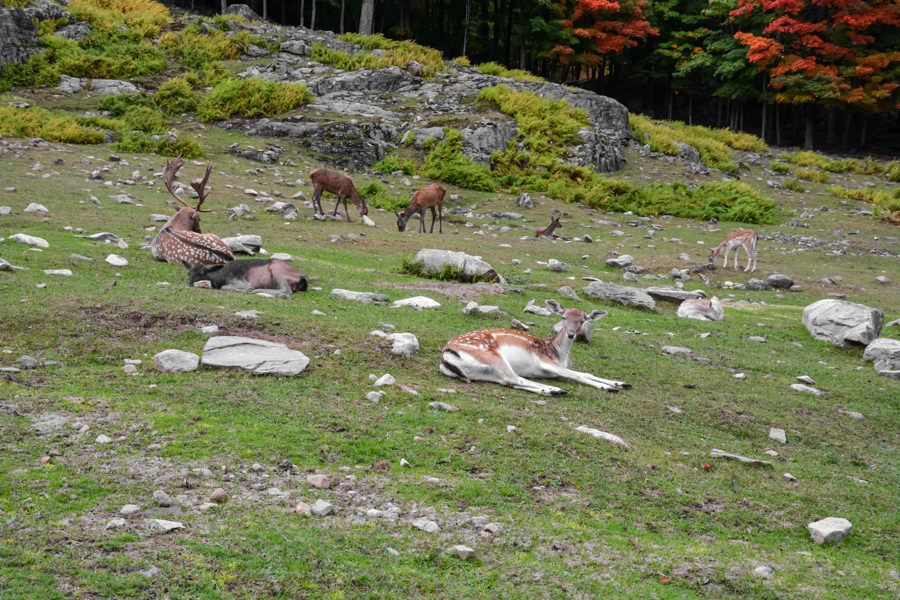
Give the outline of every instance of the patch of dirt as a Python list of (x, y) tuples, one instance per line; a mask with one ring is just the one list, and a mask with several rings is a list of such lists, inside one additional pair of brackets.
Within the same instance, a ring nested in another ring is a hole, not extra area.
[(448, 297), (468, 301), (480, 299), (483, 295), (496, 292), (493, 288), (493, 284), (484, 282), (473, 283), (469, 284), (452, 282), (434, 281), (432, 282), (410, 283), (384, 283), (384, 287), (392, 287), (398, 289), (414, 290), (438, 292)]

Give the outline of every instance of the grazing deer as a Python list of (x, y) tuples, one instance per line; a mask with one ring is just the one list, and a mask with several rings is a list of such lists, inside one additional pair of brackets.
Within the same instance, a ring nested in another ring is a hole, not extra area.
[(164, 172), (164, 179), (167, 190), (183, 205), (163, 227), (151, 243), (151, 253), (156, 260), (172, 263), (188, 260), (193, 263), (218, 264), (234, 260), (234, 256), (228, 245), (215, 234), (202, 234), (199, 226), (200, 212), (213, 212), (200, 208), (209, 191), (206, 187), (212, 169), (211, 165), (207, 165), (205, 177), (201, 180), (192, 180), (191, 185), (200, 198), (194, 208), (177, 195), (173, 188), (173, 181), (178, 171), (185, 162), (179, 157), (167, 163)]
[(495, 329), (472, 332), (456, 337), (449, 341), (442, 351), (440, 369), (443, 374), (466, 381), (477, 380), (492, 382), (531, 392), (553, 396), (564, 395), (566, 390), (532, 381), (525, 377), (548, 378), (567, 378), (594, 387), (612, 392), (632, 387), (628, 383), (603, 379), (590, 374), (568, 369), (569, 355), (576, 336), (585, 322), (594, 321), (606, 315), (606, 311), (594, 310), (587, 314), (577, 308), (564, 309), (556, 300), (546, 300), (547, 306), (556, 313), (564, 317), (563, 327), (554, 337), (545, 340), (524, 332), (507, 329)]
[(722, 243), (710, 252), (709, 259), (709, 263), (713, 263), (724, 250), (724, 259), (723, 268), (727, 268), (728, 256), (731, 250), (734, 249), (734, 269), (738, 270), (738, 258), (739, 248), (743, 247), (748, 256), (748, 263), (744, 271), (756, 271), (757, 252), (756, 247), (758, 239), (758, 235), (755, 231), (747, 229), (738, 229), (726, 235)]
[(558, 228), (563, 228), (559, 220), (561, 218), (561, 214), (556, 217), (551, 216), (551, 223), (547, 227), (539, 228), (535, 231), (535, 237), (541, 237), (552, 238), (554, 230)]
[(433, 227), (436, 213), (439, 219), (439, 233), (442, 233), (442, 206), (443, 200), (446, 190), (441, 186), (437, 184), (432, 184), (413, 193), (410, 203), (402, 214), (394, 211), (397, 218), (397, 224), (399, 232), (404, 232), (408, 221), (414, 214), (418, 214), (420, 219), (420, 232), (424, 232), (424, 226), (425, 210), (430, 208), (432, 216), (431, 228), (429, 233), (433, 233)]
[(182, 261), (188, 272), (188, 288), (202, 281), (208, 281), (210, 288), (243, 291), (275, 290), (275, 295), (286, 298), (292, 293), (307, 291), (307, 279), (285, 260), (274, 259), (248, 259), (234, 260), (221, 265), (209, 267), (199, 264), (193, 264), (187, 261)]
[(316, 168), (309, 173), (314, 189), (313, 202), (314, 214), (325, 214), (320, 199), (323, 191), (328, 191), (337, 195), (337, 200), (334, 211), (333, 216), (337, 215), (338, 207), (342, 200), (347, 222), (351, 222), (346, 201), (348, 197), (352, 199), (361, 217), (368, 214), (366, 200), (361, 197), (350, 178), (337, 172), (322, 168)]

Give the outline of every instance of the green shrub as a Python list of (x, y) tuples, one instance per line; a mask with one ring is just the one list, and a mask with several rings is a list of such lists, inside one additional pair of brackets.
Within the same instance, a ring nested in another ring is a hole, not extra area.
[(490, 168), (475, 163), (465, 156), (462, 151), (462, 137), (459, 131), (451, 128), (445, 128), (446, 139), (436, 145), (426, 158), (420, 173), (424, 176), (432, 179), (441, 180), (453, 185), (480, 191), (495, 191)]
[(148, 133), (161, 133), (166, 131), (167, 125), (165, 117), (156, 107), (151, 108), (144, 106), (135, 106), (123, 115), (123, 120), (130, 129)]
[(879, 215), (881, 210), (887, 211), (892, 213), (900, 210), (900, 188), (896, 187), (892, 188), (843, 188), (836, 186), (832, 186), (829, 191), (841, 199), (850, 199), (875, 204), (878, 208), (875, 214)]
[(455, 58), (452, 60), (462, 67), (470, 67), (471, 63), (468, 57), (464, 56), (460, 56)]
[(795, 176), (799, 179), (815, 182), (830, 183), (830, 176), (827, 172), (816, 169), (812, 169), (798, 168), (795, 172)]
[(358, 190), (361, 196), (367, 199), (368, 204), (376, 208), (381, 208), (392, 211), (397, 210), (404, 210), (410, 201), (408, 197), (392, 195), (387, 187), (377, 181), (370, 181)]
[(49, 19), (37, 22), (38, 30), (37, 35), (40, 37), (51, 34), (62, 26), (68, 24), (69, 20), (65, 17), (61, 17), (56, 19)]
[(183, 78), (172, 78), (161, 84), (155, 98), (157, 105), (170, 114), (179, 114), (193, 112), (197, 107), (199, 103), (199, 97), (190, 84)]
[(156, 108), (156, 104), (153, 96), (142, 92), (138, 94), (124, 94), (113, 96), (106, 96), (102, 98), (98, 105), (98, 109), (110, 112), (114, 117), (119, 117), (136, 107)]
[(795, 179), (788, 179), (781, 184), (785, 189), (796, 192), (801, 193), (805, 192), (805, 188)]
[(191, 23), (182, 33), (168, 32), (160, 37), (158, 43), (163, 50), (187, 67), (198, 70), (204, 70), (211, 64), (223, 60), (234, 60), (245, 54), (250, 44), (265, 46), (265, 42), (260, 38), (244, 30), (238, 31), (232, 35), (227, 35), (221, 31), (213, 31), (209, 33), (203, 33), (199, 31), (200, 20)]
[(314, 43), (311, 52), (311, 60), (330, 65), (338, 69), (348, 71), (352, 71), (362, 69), (375, 69), (381, 66), (388, 66), (381, 64), (378, 58), (373, 55), (361, 52), (351, 55), (346, 52), (332, 51), (323, 44), (319, 43)]
[(259, 79), (239, 79), (234, 78), (221, 81), (201, 100), (198, 110), (198, 117), (204, 121), (214, 121), (227, 119), (234, 115), (251, 118), (273, 116), (310, 101), (312, 97), (303, 83), (285, 84)]
[(894, 160), (889, 163), (886, 168), (887, 177), (889, 181), (896, 182), (900, 182), (900, 161)]
[(95, 144), (102, 143), (106, 135), (101, 131), (81, 124), (71, 116), (63, 114), (55, 114), (45, 109), (34, 107), (23, 109), (8, 105), (0, 105), (0, 135), (19, 137), (40, 137), (49, 141), (79, 144)]
[(200, 144), (187, 136), (179, 134), (175, 140), (165, 135), (154, 136), (144, 133), (129, 133), (115, 145), (118, 150), (123, 152), (142, 153), (154, 153), (164, 156), (180, 156), (186, 158), (198, 158), (203, 156), (203, 150)]
[(515, 81), (547, 81), (540, 77), (523, 70), (515, 69), (509, 69), (493, 61), (492, 62), (482, 63), (475, 66), (475, 68), (484, 74), (513, 79)]
[(76, 19), (87, 21), (92, 24), (92, 31), (110, 31), (125, 28), (133, 30), (145, 39), (154, 38), (158, 35), (161, 29), (171, 21), (171, 17), (166, 7), (162, 4), (153, 0), (71, 0), (67, 9)]
[(774, 172), (784, 175), (790, 172), (790, 166), (784, 163), (776, 161), (772, 161), (770, 164), (770, 169)]
[(415, 175), (417, 168), (416, 162), (410, 159), (406, 159), (393, 156), (388, 156), (372, 166), (373, 170), (389, 174), (400, 170), (405, 175)]
[[(424, 66), (422, 75), (426, 77), (432, 76), (437, 72), (444, 70), (442, 53), (437, 50), (421, 45), (409, 40), (391, 40), (380, 34), (364, 36), (353, 32), (342, 35), (338, 39), (360, 45), (368, 52), (377, 49), (386, 50), (376, 60), (378, 67), (397, 66), (405, 70), (410, 61), (414, 60)], [(355, 68), (373, 68), (368, 66)]]

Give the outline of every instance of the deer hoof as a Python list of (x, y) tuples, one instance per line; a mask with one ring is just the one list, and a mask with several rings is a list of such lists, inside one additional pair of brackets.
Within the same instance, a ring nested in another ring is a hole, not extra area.
[(566, 390), (559, 389), (557, 390), (551, 390), (549, 395), (552, 396), (563, 396), (567, 394)]

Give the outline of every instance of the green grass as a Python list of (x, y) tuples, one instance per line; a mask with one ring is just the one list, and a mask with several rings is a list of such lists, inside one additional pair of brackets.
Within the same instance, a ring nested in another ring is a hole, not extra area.
[(544, 79), (527, 71), (516, 69), (509, 69), (495, 62), (491, 62), (481, 63), (475, 66), (476, 69), (487, 75), (492, 75), (500, 77), (510, 78), (516, 81), (545, 81)]
[(242, 79), (232, 78), (221, 81), (201, 99), (197, 111), (198, 117), (204, 121), (215, 121), (227, 119), (233, 116), (250, 117), (274, 116), (310, 101), (312, 97), (303, 83), (285, 84), (259, 79)]
[(41, 137), (50, 141), (80, 144), (95, 144), (102, 143), (105, 137), (104, 133), (96, 129), (78, 123), (77, 119), (65, 114), (52, 112), (39, 107), (32, 107), (25, 109), (18, 108), (10, 105), (0, 105), (0, 134), (7, 136), (24, 137)]

